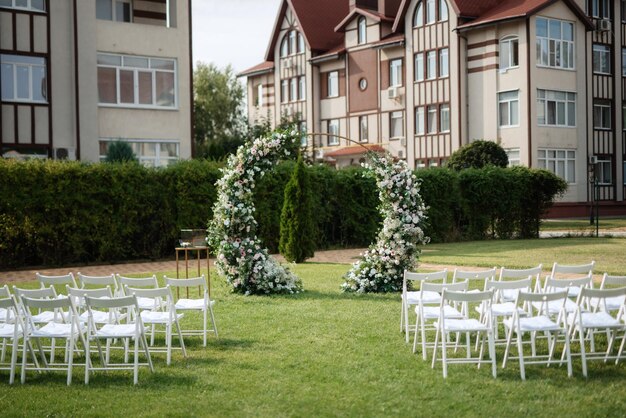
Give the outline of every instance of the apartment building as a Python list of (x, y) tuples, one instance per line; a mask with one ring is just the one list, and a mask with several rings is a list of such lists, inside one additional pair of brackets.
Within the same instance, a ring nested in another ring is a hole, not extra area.
[(0, 52), (1, 82), (0, 155), (5, 157), (66, 159), (97, 162), (103, 159), (110, 141), (119, 140), (128, 142), (141, 162), (148, 166), (163, 166), (182, 158), (190, 158), (192, 154), (192, 114), (191, 5), (189, 0), (0, 0)]
[(339, 167), (360, 162), (365, 149), (341, 137), (389, 152), (416, 168), (442, 165), (456, 149), (476, 139), (495, 140), (508, 152), (510, 164), (549, 169), (568, 181), (568, 191), (554, 211), (555, 215), (586, 216), (592, 200), (599, 200), (604, 214), (625, 214), (626, 166), (623, 159), (626, 152), (626, 1), (598, 0), (367, 0), (284, 0), (281, 4), (264, 62), (239, 74), (247, 77), (249, 116), (252, 121), (267, 118), (275, 125), (283, 117), (299, 117), (303, 131), (325, 135), (302, 137), (313, 157)]

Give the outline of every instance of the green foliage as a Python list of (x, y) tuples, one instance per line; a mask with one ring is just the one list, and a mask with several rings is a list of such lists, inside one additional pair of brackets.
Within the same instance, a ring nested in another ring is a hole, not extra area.
[(427, 217), (424, 222), (424, 232), (426, 236), (430, 237), (432, 242), (447, 242), (458, 241), (461, 237), (460, 223), (461, 219), (460, 195), (458, 179), (458, 173), (454, 171), (444, 168), (431, 168), (426, 170), (417, 170), (415, 173), (416, 177), (421, 180), (420, 194), (427, 205)]
[(138, 162), (137, 158), (134, 153), (131, 146), (127, 142), (121, 141), (114, 141), (109, 143), (108, 147), (105, 161), (110, 163), (123, 162)]
[(305, 164), (300, 156), (296, 164), (291, 177), (284, 190), (284, 201), (281, 214), (280, 227), (280, 236), (279, 249), (281, 254), (290, 262), (300, 263), (314, 256), (315, 244), (315, 226), (312, 215), (311, 192), (311, 186)]
[(492, 141), (480, 140), (476, 140), (460, 148), (451, 155), (447, 163), (447, 167), (457, 171), (469, 168), (482, 168), (490, 165), (498, 167), (507, 167), (508, 163), (508, 158), (506, 153), (500, 145)]

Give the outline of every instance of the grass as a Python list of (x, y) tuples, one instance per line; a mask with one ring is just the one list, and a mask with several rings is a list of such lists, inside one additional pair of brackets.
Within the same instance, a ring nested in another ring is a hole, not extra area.
[[(292, 268), (303, 280), (307, 292), (295, 296), (244, 297), (232, 294), (222, 280), (214, 277), (213, 286), (220, 339), (210, 338), (207, 348), (202, 347), (200, 338), (186, 338), (190, 356), (184, 360), (179, 352), (174, 354), (172, 365), (166, 367), (164, 354), (154, 355), (156, 374), (142, 369), (139, 385), (133, 388), (131, 372), (96, 373), (87, 388), (81, 381), (82, 369), (77, 367), (74, 384), (67, 388), (63, 373), (29, 374), (26, 384), (9, 386), (7, 372), (0, 372), (0, 410), (3, 416), (256, 416), (280, 417), (287, 416), (382, 416), (620, 416), (626, 408), (626, 364), (612, 365), (590, 363), (589, 379), (582, 378), (580, 361), (574, 361), (574, 378), (567, 379), (565, 367), (528, 366), (527, 381), (522, 383), (515, 361), (504, 369), (498, 366), (498, 378), (493, 380), (488, 366), (478, 370), (472, 365), (452, 365), (447, 380), (442, 379), (440, 364), (435, 370), (412, 353), (399, 330), (400, 300), (397, 294), (371, 295), (343, 294), (338, 290), (348, 265), (306, 263)], [(487, 247), (477, 250), (470, 247), (457, 247), (459, 259), (472, 260), (471, 254), (493, 251), (493, 256), (514, 251)], [(440, 259), (453, 257), (443, 246), (432, 246)], [(618, 245), (607, 239), (604, 245)], [(533, 251), (547, 251), (547, 246)], [(544, 242), (558, 244), (555, 239)]]
[(542, 263), (545, 269), (550, 270), (554, 261), (564, 264), (583, 264), (595, 259), (596, 263), (595, 271), (599, 273), (606, 272), (617, 275), (626, 275), (626, 238), (598, 238), (580, 237), (578, 238), (561, 238), (502, 241), (498, 240), (427, 245), (420, 258), (421, 262), (434, 264), (466, 266), (524, 268), (532, 267)]
[[(550, 219), (542, 221), (541, 228), (542, 231), (551, 231), (560, 230), (584, 233), (595, 231), (595, 224), (590, 224), (589, 219)], [(626, 228), (626, 218), (604, 218), (600, 217), (599, 226), (602, 230), (607, 230), (608, 233), (611, 229)]]

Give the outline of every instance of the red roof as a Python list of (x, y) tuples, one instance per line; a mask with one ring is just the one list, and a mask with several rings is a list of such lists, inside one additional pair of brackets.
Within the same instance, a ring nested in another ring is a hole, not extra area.
[(381, 21), (392, 22), (394, 21), (395, 16), (390, 17), (382, 14), (377, 11), (373, 10), (359, 8), (357, 7), (350, 12), (335, 28), (334, 30), (339, 32), (344, 31), (345, 28), (349, 23), (356, 15), (369, 17), (373, 19), (374, 21), (379, 22)]
[(405, 37), (404, 33), (399, 33), (395, 34), (391, 34), (385, 37), (379, 41), (372, 43), (372, 46), (379, 47), (386, 45), (400, 43), (405, 41)]
[(370, 151), (381, 153), (387, 152), (382, 146), (375, 144), (365, 144), (363, 145), (350, 146), (338, 149), (324, 154), (325, 157), (336, 157), (352, 155), (360, 155)]
[[(487, 11), (494, 7), (503, 2), (502, 0), (452, 0), (455, 4), (459, 14), (463, 17), (478, 17)], [(516, 0), (515, 3), (523, 2), (523, 0)], [(505, 0), (504, 2), (509, 3)]]
[(274, 67), (274, 62), (270, 61), (265, 61), (243, 71), (238, 74), (239, 77), (245, 76), (256, 75), (264, 73), (273, 71)]

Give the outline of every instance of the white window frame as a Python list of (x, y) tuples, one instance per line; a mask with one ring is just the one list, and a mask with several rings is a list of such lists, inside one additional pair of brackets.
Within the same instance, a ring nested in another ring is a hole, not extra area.
[[(427, 80), (432, 80), (437, 78), (437, 50), (431, 50), (426, 52), (426, 72), (425, 76)], [(431, 67), (432, 64), (432, 69)]]
[(598, 185), (612, 185), (613, 183), (612, 160), (610, 156), (604, 155), (598, 155), (597, 158), (597, 163), (595, 169), (596, 176), (598, 180)]
[(337, 135), (339, 135), (340, 125), (339, 119), (332, 119), (327, 121), (327, 134), (329, 134), (327, 144), (328, 142), (328, 146), (335, 146), (339, 145), (339, 139)]
[(365, 17), (361, 15), (358, 19), (357, 26), (357, 44), (361, 45), (367, 43), (367, 21)]
[[(180, 160), (180, 141), (172, 139), (144, 139), (126, 138), (122, 139), (118, 138), (99, 138), (100, 142), (109, 142), (122, 141), (128, 143), (131, 147), (137, 158), (142, 165), (149, 167), (162, 167)], [(176, 157), (162, 157), (160, 154), (160, 150), (161, 144), (176, 144)], [(158, 149), (154, 156), (146, 156), (137, 151), (144, 144), (154, 144)], [(99, 158), (101, 162), (106, 159), (106, 155), (99, 154)], [(168, 162), (168, 164), (161, 164), (161, 162)]]
[(369, 141), (368, 120), (368, 116), (366, 115), (362, 115), (364, 116), (359, 116), (358, 123), (359, 121), (359, 142), (367, 142)]
[[(576, 184), (576, 150), (568, 149), (538, 149), (538, 166), (551, 172), (564, 179), (569, 184)], [(570, 178), (570, 163), (572, 167), (571, 173), (574, 178)]]
[[(498, 125), (500, 128), (519, 127), (519, 90), (513, 90), (507, 91), (498, 92)], [(508, 122), (503, 121), (501, 109), (503, 104), (507, 107), (506, 108)], [(516, 97), (512, 97), (511, 93), (515, 93)]]
[[(450, 132), (450, 127), (451, 123), (450, 118), (450, 106), (447, 102), (439, 106), (439, 132), (443, 133)], [(444, 125), (447, 123), (447, 126)]]
[[(12, 79), (13, 93), (12, 97), (5, 96), (6, 92), (3, 88), (1, 101), (19, 102), (24, 103), (48, 103), (47, 96), (48, 91), (47, 66), (46, 59), (42, 57), (26, 56), (6, 54), (0, 54), (0, 74), (4, 73), (5, 70), (9, 68), (12, 75)], [(28, 73), (28, 97), (18, 97), (18, 68), (27, 69)], [(35, 99), (33, 93), (33, 69), (43, 70), (42, 89), (41, 93), (42, 99)], [(43, 63), (31, 62), (27, 61), (37, 60)], [(7, 81), (4, 78), (2, 82)]]
[(415, 54), (414, 59), (414, 77), (416, 82), (424, 81), (425, 77), (424, 55), (423, 51)]
[(510, 149), (505, 149), (508, 159), (508, 166), (510, 167), (517, 166), (521, 165), (520, 152), (520, 148), (508, 148)]
[(332, 71), (327, 73), (328, 74), (327, 85), (327, 97), (331, 98), (334, 97), (339, 97), (339, 71)]
[(610, 75), (611, 73), (610, 46), (603, 44), (593, 43), (592, 64), (593, 74), (601, 74)]
[[(389, 135), (390, 139), (399, 139), (404, 137), (404, 111), (394, 111), (389, 113)], [(399, 132), (396, 131), (399, 130)]]
[(424, 135), (425, 133), (426, 128), (425, 111), (425, 107), (423, 106), (419, 106), (415, 108), (415, 131), (416, 135)]
[[(573, 22), (556, 19), (537, 17), (535, 26), (536, 34), (536, 58), (538, 67), (542, 67), (556, 69), (575, 70), (575, 28)], [(547, 32), (547, 36), (540, 36), (538, 29), (540, 22), (545, 22)], [(555, 34), (552, 36), (551, 22), (560, 24), (559, 37)], [(572, 40), (564, 39), (564, 27), (571, 26), (572, 36)], [(567, 49), (567, 54), (562, 53)], [(557, 54), (559, 59), (557, 64)], [(565, 55), (568, 59), (563, 59)]]
[(402, 71), (402, 67), (403, 67), (401, 58), (397, 58), (389, 61), (389, 87), (399, 87), (403, 85), (402, 80), (403, 76)]
[[(121, 61), (121, 65), (106, 64), (98, 63), (97, 68), (111, 68), (116, 70), (116, 89), (117, 103), (98, 103), (99, 107), (137, 108), (165, 110), (178, 110), (179, 105), (177, 60), (173, 58), (150, 57), (144, 56), (124, 55), (99, 52), (97, 57), (119, 57)], [(169, 106), (161, 106), (157, 104), (157, 100), (156, 77), (157, 73), (167, 73), (173, 75), (174, 87), (174, 96), (173, 105)], [(134, 103), (129, 103), (121, 102), (120, 87), (120, 71), (129, 71), (133, 72)], [(139, 104), (139, 73), (151, 73), (152, 104)], [(125, 65), (126, 59), (143, 59), (148, 61), (147, 67), (138, 67), (131, 65)], [(173, 64), (173, 70), (152, 67), (153, 61), (167, 61)]]
[(46, 11), (46, 4), (45, 0), (41, 0), (42, 6), (42, 8), (38, 8), (33, 6), (33, 4), (32, 0), (27, 0), (27, 6), (20, 6), (16, 4), (18, 0), (11, 0), (11, 5), (8, 5), (4, 6), (0, 5), (0, 9), (5, 8), (16, 9), (21, 10), (25, 10), (37, 12), (41, 12), (45, 13)]
[[(577, 96), (575, 92), (570, 92), (553, 90), (539, 89), (537, 91), (537, 118), (538, 126), (568, 128), (576, 128), (576, 120)], [(554, 103), (555, 113), (555, 123), (553, 124), (548, 123), (548, 112), (550, 107), (550, 103)], [(560, 124), (558, 114), (561, 107), (565, 112), (565, 124)], [(539, 108), (543, 108), (544, 119), (543, 124), (539, 119)], [(571, 105), (573, 105), (573, 124), (569, 125)], [(565, 99), (555, 97), (555, 96), (565, 94)]]
[(439, 77), (444, 78), (448, 77), (449, 75), (449, 52), (448, 48), (441, 48), (443, 49), (439, 49), (438, 53), (439, 59), (438, 64), (439, 62), (438, 74), (439, 72)]
[(598, 101), (593, 103), (593, 125), (594, 129), (605, 130), (610, 130), (612, 127), (612, 107), (609, 101)]
[(502, 70), (506, 70), (520, 67), (519, 66), (519, 40), (518, 36), (513, 35), (509, 35), (501, 39), (499, 45), (500, 62), (499, 69)]
[[(426, 134), (436, 134), (438, 126), (438, 118), (437, 105), (428, 105), (426, 111)], [(431, 131), (431, 123), (433, 128)]]

